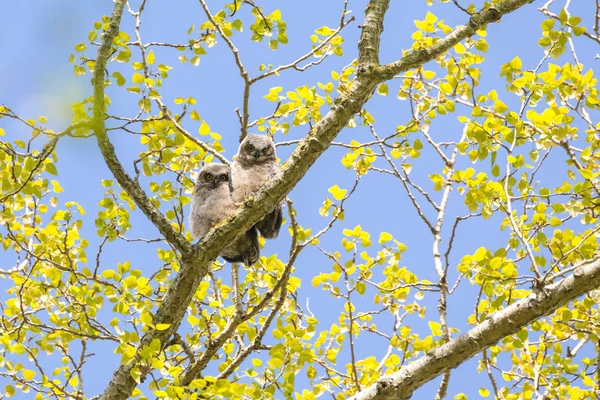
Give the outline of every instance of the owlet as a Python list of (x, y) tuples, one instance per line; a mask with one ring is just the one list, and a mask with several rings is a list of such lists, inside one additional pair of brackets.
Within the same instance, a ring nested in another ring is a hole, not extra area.
[[(237, 156), (231, 167), (232, 172), (233, 190), (233, 198), (235, 202), (242, 202), (249, 196), (257, 192), (266, 181), (281, 175), (281, 170), (276, 160), (275, 147), (273, 140), (270, 137), (256, 134), (249, 134), (240, 145)], [(256, 226), (264, 238), (272, 239), (277, 237), (282, 223), (283, 203), (281, 202), (260, 221), (256, 225)]]
[[(192, 200), (189, 220), (192, 233), (197, 239), (202, 239), (208, 231), (236, 209), (236, 206), (232, 198), (232, 183), (230, 166), (223, 164), (211, 163), (206, 165), (200, 170), (196, 180)], [(220, 256), (229, 262), (242, 262), (248, 266), (252, 265), (258, 261), (260, 249), (258, 241), (258, 233), (254, 225), (250, 230), (223, 249)]]

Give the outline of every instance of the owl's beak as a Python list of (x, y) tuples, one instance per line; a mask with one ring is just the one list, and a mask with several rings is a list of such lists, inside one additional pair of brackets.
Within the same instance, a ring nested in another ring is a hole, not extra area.
[(261, 154), (261, 151), (257, 149), (252, 153), (254, 158), (256, 159), (260, 158)]

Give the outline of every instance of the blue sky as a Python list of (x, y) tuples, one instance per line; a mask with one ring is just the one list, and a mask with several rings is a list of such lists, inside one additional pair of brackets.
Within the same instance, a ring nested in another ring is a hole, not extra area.
[[(111, 12), (113, 2), (66, 0), (42, 1), (22, 0), (4, 3), (0, 35), (0, 101), (25, 118), (49, 117), (49, 127), (57, 131), (69, 125), (72, 117), (71, 104), (91, 95), (90, 74), (75, 78), (68, 59), (76, 43), (85, 42), (94, 22)], [(355, 195), (349, 200), (345, 220), (340, 222), (320, 241), (327, 251), (340, 250), (341, 231), (359, 224), (371, 234), (375, 242), (381, 231), (388, 231), (409, 248), (400, 262), (423, 279), (436, 280), (431, 253), (432, 237), (412, 208), (400, 184), (390, 177), (369, 173), (362, 181)], [(228, 159), (236, 153), (239, 123), (233, 110), (241, 105), (242, 82), (230, 52), (220, 41), (201, 61), (198, 67), (179, 64), (176, 49), (155, 49), (157, 61), (173, 67), (162, 91), (163, 101), (176, 111), (172, 98), (194, 96), (197, 101), (196, 109), (214, 131), (221, 134)], [(268, 12), (280, 7), (288, 28), (290, 44), (273, 53), (265, 43), (253, 43), (248, 40), (248, 29), (233, 38), (250, 75), (257, 75), (260, 63), (276, 65), (289, 62), (310, 49), (310, 33), (324, 25), (336, 28), (343, 4), (341, 0), (306, 0), (302, 2), (263, 0), (257, 2)], [(95, 234), (94, 219), (104, 192), (100, 180), (111, 178), (93, 139), (77, 140), (65, 138), (57, 146), (60, 181), (65, 190), (61, 197), (62, 201), (78, 201), (87, 212), (82, 233), (91, 242), (89, 257), (100, 242)], [(544, 52), (537, 46), (543, 15), (535, 9), (543, 4), (538, 1), (488, 27), (489, 51), (482, 66), (483, 76), (479, 94), (495, 88), (503, 92), (504, 80), (499, 77), (500, 65), (519, 55), (526, 69), (534, 69)], [(311, 86), (331, 80), (330, 73), (350, 63), (357, 53), (356, 45), (366, 0), (350, 0), (349, 6), (357, 20), (343, 31), (344, 57), (330, 57), (321, 65), (301, 73), (290, 70), (254, 85), (250, 104), (251, 120), (271, 113), (273, 104), (262, 98), (272, 86), (283, 86), (284, 92), (305, 84)], [(348, 189), (354, 183), (355, 173), (345, 169), (339, 161), (346, 152), (333, 146), (314, 166), (290, 195), (298, 212), (298, 223), (318, 231), (328, 222), (318, 214), (328, 188), (335, 185)], [(412, 42), (410, 36), (416, 29), (412, 20), (423, 20), (428, 9), (451, 26), (467, 22), (467, 17), (450, 3), (427, 7), (424, 0), (414, 0), (409, 2), (393, 1), (386, 17), (381, 47), (381, 62), (393, 62)], [(149, 0), (142, 21), (142, 41), (187, 43), (186, 30), (192, 25), (199, 26), (206, 18), (198, 2), (193, 0), (170, 2)], [(310, 286), (311, 278), (321, 272), (331, 272), (331, 263), (315, 249), (307, 248), (296, 264), (296, 275), (302, 279), (299, 299), (310, 298), (311, 309), (325, 327), (335, 321), (343, 305), (328, 294)], [(482, 246), (496, 248), (504, 246), (507, 234), (499, 230), (499, 217), (488, 221), (474, 220), (463, 224), (451, 259), (453, 263)], [(391, 81), (389, 97), (375, 95), (365, 108), (375, 116), (377, 132), (386, 135), (411, 119), (407, 104), (396, 99), (398, 81)], [(152, 246), (114, 242), (107, 247), (102, 257), (103, 266), (114, 268), (116, 263), (130, 259), (133, 265), (150, 274), (159, 266)], [(96, 345), (96, 360), (88, 365), (87, 394), (95, 394), (103, 388), (118, 361), (109, 345)], [(469, 329), (466, 322), (478, 289), (464, 280), (458, 292), (449, 298), (449, 323), (462, 331)], [(476, 358), (460, 367), (451, 381), (448, 399), (460, 392), (476, 397), (480, 386), (490, 388), (488, 378), (476, 372)], [(106, 91), (112, 100), (111, 113), (133, 117), (137, 111), (137, 96), (112, 86)], [(440, 172), (440, 160), (426, 150), (414, 164), (412, 177), (428, 190), (432, 187), (426, 175)], [(111, 139), (128, 171), (140, 148), (137, 140), (122, 133), (112, 133)], [(436, 120), (432, 126), (432, 136), (458, 139), (462, 130), (454, 115)], [(427, 317), (407, 319), (407, 323), (424, 336), (428, 333), (427, 319), (437, 320), (436, 295), (428, 294), (422, 304), (428, 306)], [(138, 210), (133, 215), (130, 236), (158, 237), (155, 229)], [(288, 254), (290, 239), (286, 228), (277, 240), (268, 242), (262, 254)], [(446, 238), (455, 216), (466, 214), (462, 197), (454, 191), (445, 226)], [(342, 130), (337, 140), (347, 142), (372, 140), (367, 128)], [(383, 355), (387, 348), (365, 338), (359, 342), (359, 356)], [(3, 118), (0, 123), (10, 138), (29, 138), (30, 132)], [(593, 63), (594, 50), (584, 41), (578, 41), (581, 61), (587, 66)], [(309, 129), (304, 126), (291, 129), (287, 136), (277, 135), (276, 141), (300, 139)], [(432, 398), (437, 388), (437, 379), (415, 393), (415, 398)], [(561, 154), (545, 173), (550, 176), (563, 170)], [(110, 73), (118, 69), (129, 79), (133, 71), (130, 66), (109, 64)], [(133, 19), (126, 14), (121, 29), (133, 36)], [(571, 11), (586, 18), (583, 2), (573, 2)], [(500, 94), (507, 105), (516, 106), (520, 100), (514, 95)], [(278, 156), (285, 161), (292, 147), (278, 148)], [(198, 126), (187, 118), (185, 128), (196, 133)], [(223, 1), (210, 1), (211, 10), (216, 13)], [(452, 266), (449, 281), (453, 283), (459, 273)], [(94, 59), (96, 48), (90, 46), (85, 55)], [(12, 263), (0, 253), (2, 268)], [(140, 59), (135, 52), (132, 60)]]

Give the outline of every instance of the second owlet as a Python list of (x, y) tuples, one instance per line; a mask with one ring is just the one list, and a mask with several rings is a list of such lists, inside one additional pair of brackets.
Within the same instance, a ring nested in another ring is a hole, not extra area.
[[(210, 163), (205, 165), (199, 172), (194, 189), (189, 220), (192, 233), (197, 239), (202, 239), (211, 228), (220, 222), (235, 210), (236, 206), (232, 198), (232, 183), (230, 166), (223, 164)], [(258, 232), (254, 226), (248, 231), (239, 237), (232, 243), (223, 249), (220, 256), (229, 262), (242, 262), (248, 266), (252, 265), (258, 261), (260, 250), (258, 239)]]
[[(235, 160), (232, 164), (233, 198), (235, 202), (242, 202), (249, 196), (258, 191), (265, 182), (281, 175), (281, 171), (276, 159), (275, 148), (274, 142), (270, 137), (256, 134), (249, 134), (241, 143)], [(279, 203), (274, 209), (255, 225), (258, 229), (264, 238), (271, 239), (277, 237), (282, 223), (283, 203)]]

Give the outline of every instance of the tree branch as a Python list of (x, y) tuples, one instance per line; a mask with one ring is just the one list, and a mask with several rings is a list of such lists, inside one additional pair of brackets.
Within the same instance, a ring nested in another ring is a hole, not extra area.
[(160, 99), (156, 99), (156, 102), (159, 106), (165, 118), (172, 122), (175, 128), (189, 140), (191, 141), (206, 152), (212, 154), (215, 158), (219, 159), (223, 163), (229, 165), (229, 162), (226, 157), (221, 154), (213, 148), (209, 146), (184, 129), (182, 125), (174, 118), (170, 115), (168, 109)]
[[(175, 230), (161, 212), (153, 205), (137, 182), (133, 181), (121, 165), (107, 136), (104, 118), (105, 97), (104, 92), (104, 73), (114, 39), (118, 32), (126, 0), (116, 0), (109, 27), (103, 37), (94, 68), (93, 77), (94, 94), (93, 99), (94, 110), (93, 119), (93, 127), (100, 148), (106, 163), (119, 183), (171, 244), (177, 248), (183, 255), (191, 252), (192, 246), (183, 236)], [(99, 399), (125, 399), (129, 397), (137, 384), (132, 375), (134, 368), (139, 368), (140, 379), (144, 378), (150, 367), (140, 365), (140, 350), (147, 346), (154, 340), (159, 340), (163, 346), (179, 325), (199, 281), (190, 278), (185, 272), (198, 271), (192, 266), (188, 266), (177, 276), (173, 285), (181, 291), (170, 290), (165, 297), (154, 318), (154, 324), (175, 322), (168, 330), (160, 331), (151, 329), (142, 339), (135, 359), (128, 363), (120, 366), (115, 373)], [(202, 277), (206, 274), (207, 262), (204, 266)]]
[(439, 375), (456, 367), (504, 337), (516, 333), (535, 320), (547, 315), (576, 298), (600, 286), (600, 260), (595, 260), (577, 268), (572, 275), (557, 283), (535, 291), (523, 299), (489, 316), (486, 321), (473, 328), (461, 336), (429, 352), (418, 360), (397, 372), (379, 379), (376, 383), (352, 397), (351, 400), (384, 399), (407, 399), (412, 395), (413, 391)]
[(107, 135), (104, 117), (105, 99), (104, 86), (104, 73), (111, 49), (113, 40), (118, 33), (124, 6), (127, 1), (121, 0), (116, 0), (109, 27), (105, 33), (98, 54), (94, 68), (92, 81), (94, 87), (93, 104), (94, 108), (93, 119), (93, 129), (105, 162), (121, 186), (133, 199), (138, 206), (173, 246), (183, 253), (188, 253), (192, 245), (178, 232), (174, 229), (170, 223), (148, 198), (142, 188), (129, 176), (116, 156), (114, 148)]

